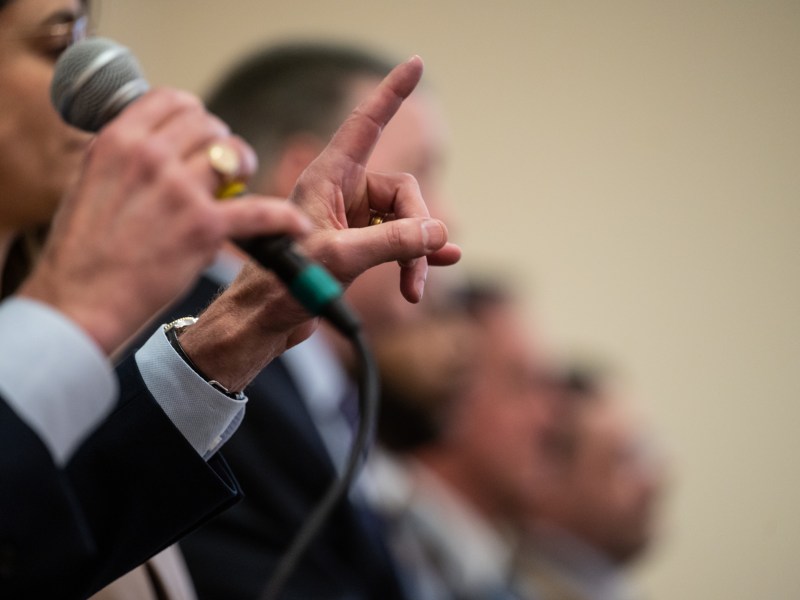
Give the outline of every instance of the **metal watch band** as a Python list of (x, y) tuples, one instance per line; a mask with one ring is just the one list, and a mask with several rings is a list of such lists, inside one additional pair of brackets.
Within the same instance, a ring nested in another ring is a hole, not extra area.
[(164, 326), (164, 331), (170, 344), (181, 358), (189, 367), (209, 384), (218, 391), (235, 400), (243, 400), (245, 396), (243, 392), (232, 392), (216, 380), (209, 378), (191, 359), (182, 347), (178, 338), (178, 334), (188, 327), (195, 324), (198, 319), (190, 316), (177, 319)]

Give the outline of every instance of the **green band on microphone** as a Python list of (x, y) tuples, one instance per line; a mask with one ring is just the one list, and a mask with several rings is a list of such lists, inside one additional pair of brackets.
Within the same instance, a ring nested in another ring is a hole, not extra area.
[(328, 271), (318, 264), (312, 264), (300, 272), (294, 279), (289, 287), (292, 294), (308, 311), (315, 315), (320, 314), (321, 310), (330, 302), (340, 297), (343, 292), (341, 285), (332, 277)]

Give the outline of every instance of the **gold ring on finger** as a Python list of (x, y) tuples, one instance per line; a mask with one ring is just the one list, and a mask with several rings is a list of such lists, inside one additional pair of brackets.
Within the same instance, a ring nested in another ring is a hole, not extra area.
[(220, 178), (220, 184), (215, 193), (216, 197), (222, 199), (241, 195), (246, 190), (245, 185), (239, 176), (242, 166), (241, 158), (238, 152), (231, 146), (223, 142), (215, 142), (209, 146), (207, 153), (208, 159), (211, 167)]
[(368, 225), (371, 226), (380, 224), (384, 222), (389, 219), (389, 214), (380, 212), (372, 209), (370, 209), (370, 216)]

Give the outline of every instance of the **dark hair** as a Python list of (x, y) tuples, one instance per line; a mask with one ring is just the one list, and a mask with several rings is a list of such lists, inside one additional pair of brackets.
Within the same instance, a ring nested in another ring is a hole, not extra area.
[(516, 292), (510, 284), (496, 278), (487, 278), (473, 278), (450, 290), (446, 299), (452, 309), (460, 310), (476, 321), (486, 312), (499, 307), (503, 307), (514, 303), (516, 296)]
[(295, 43), (267, 48), (257, 52), (244, 60), (212, 90), (207, 99), (208, 109), (228, 124), (233, 132), (243, 137), (253, 146), (262, 162), (269, 162), (291, 136), (302, 133), (310, 133), (326, 142), (352, 107), (345, 106), (352, 82), (359, 77), (381, 78), (391, 70), (392, 64), (370, 53), (354, 48), (332, 44), (312, 43)]

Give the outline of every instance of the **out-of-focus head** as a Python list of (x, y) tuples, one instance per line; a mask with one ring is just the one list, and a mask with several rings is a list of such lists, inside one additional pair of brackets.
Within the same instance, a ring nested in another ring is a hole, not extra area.
[[(232, 130), (248, 140), (259, 156), (260, 169), (253, 187), (261, 192), (279, 196), (288, 196), (301, 172), (319, 153), (348, 114), (378, 83), (391, 69), (391, 63), (362, 50), (338, 45), (309, 43), (275, 47), (259, 52), (247, 59), (218, 85), (208, 98), (208, 108), (230, 125)], [(440, 187), (445, 138), (442, 122), (433, 99), (425, 90), (417, 90), (402, 106), (384, 131), (367, 166), (372, 170), (409, 172), (416, 177), (433, 216), (445, 219)], [(361, 315), (368, 332), (375, 327), (404, 321), (417, 310), (403, 299), (398, 290), (399, 268), (396, 264), (387, 264), (370, 270), (355, 281), (348, 291), (348, 298)]]
[(463, 382), (435, 441), (417, 450), (417, 456), (447, 479), (475, 507), (490, 518), (515, 518), (522, 515), (539, 486), (544, 460), (544, 437), (553, 420), (555, 397), (548, 359), (540, 340), (533, 335), (514, 300), (506, 291), (495, 288), (475, 288), (468, 291), (469, 316), (473, 325), (472, 346), (461, 350), (472, 359)]
[(259, 158), (260, 168), (254, 185), (259, 191), (288, 197), (298, 176), (324, 147), (353, 106), (356, 86), (365, 81), (378, 81), (391, 70), (391, 64), (361, 50), (339, 45), (312, 43), (296, 43), (266, 48), (247, 57), (216, 85), (208, 96), (207, 107), (253, 146)]
[(72, 43), (84, 35), (86, 26), (86, 3), (78, 0), (7, 0), (0, 5), (0, 133), (0, 229), (7, 230), (25, 229), (46, 224), (50, 219), (66, 189), (77, 179), (82, 158), (90, 136), (64, 124), (50, 103), (49, 88), (57, 58)]
[(655, 535), (657, 511), (664, 486), (663, 462), (654, 455), (652, 440), (648, 440), (642, 423), (613, 387), (586, 373), (572, 373), (567, 377), (563, 400), (568, 407), (565, 419), (558, 425), (558, 435), (553, 438), (551, 478), (538, 494), (537, 515), (540, 520), (552, 522), (589, 542), (617, 562), (624, 563), (640, 555)]
[(378, 421), (378, 439), (386, 449), (400, 455), (412, 453), (431, 444), (435, 445), (446, 430), (456, 403), (460, 401), (469, 385), (478, 355), (477, 351), (480, 332), (474, 321), (462, 307), (453, 304), (434, 311), (426, 311), (422, 317), (403, 326), (382, 330), (371, 342), (380, 373), (381, 388), (381, 408)]

